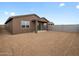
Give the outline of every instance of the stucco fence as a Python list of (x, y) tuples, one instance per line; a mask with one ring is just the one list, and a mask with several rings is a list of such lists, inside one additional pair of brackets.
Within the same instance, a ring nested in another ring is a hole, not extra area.
[(56, 31), (65, 32), (79, 32), (79, 25), (55, 25), (51, 26), (52, 27), (48, 30), (52, 31)]
[(0, 33), (2, 33), (2, 32), (5, 27), (5, 25), (0, 25)]

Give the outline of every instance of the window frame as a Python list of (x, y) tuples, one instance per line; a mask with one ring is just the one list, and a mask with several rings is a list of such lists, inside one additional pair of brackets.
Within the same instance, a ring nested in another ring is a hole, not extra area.
[[(21, 23), (21, 28), (26, 28), (26, 29), (29, 28), (30, 28), (30, 21), (26, 20), (22, 20)], [(25, 27), (23, 27), (23, 26), (24, 26)], [(27, 26), (28, 26), (29, 27), (27, 27)]]

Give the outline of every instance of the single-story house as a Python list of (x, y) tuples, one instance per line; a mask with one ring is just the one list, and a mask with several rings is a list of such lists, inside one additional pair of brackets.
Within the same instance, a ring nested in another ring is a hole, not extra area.
[(40, 18), (38, 15), (34, 14), (29, 14), (27, 15), (13, 16), (9, 17), (7, 21), (5, 22), (5, 26), (8, 31), (13, 34), (21, 33), (28, 32), (36, 32), (40, 30), (47, 30), (48, 28), (48, 23), (49, 21), (45, 18), (44, 17)]

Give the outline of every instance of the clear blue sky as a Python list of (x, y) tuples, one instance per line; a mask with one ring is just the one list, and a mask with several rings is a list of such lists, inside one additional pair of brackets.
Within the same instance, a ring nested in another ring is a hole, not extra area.
[(8, 17), (11, 16), (20, 15), (29, 14), (33, 14), (34, 13), (41, 17), (45, 17), (46, 18), (50, 21), (55, 23), (56, 24), (79, 24), (79, 3), (77, 2), (0, 2), (0, 24), (4, 24)]

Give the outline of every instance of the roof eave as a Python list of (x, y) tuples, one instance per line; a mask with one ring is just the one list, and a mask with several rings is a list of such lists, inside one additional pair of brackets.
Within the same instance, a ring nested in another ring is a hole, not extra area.
[(5, 23), (6, 24), (14, 18), (10, 17), (9, 17)]

